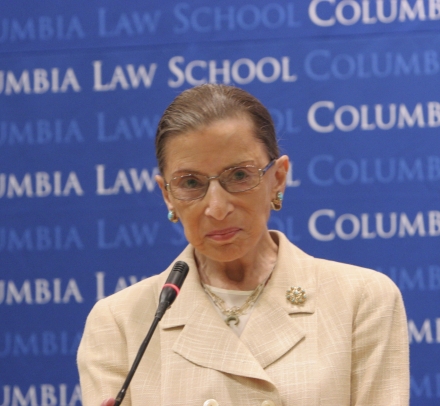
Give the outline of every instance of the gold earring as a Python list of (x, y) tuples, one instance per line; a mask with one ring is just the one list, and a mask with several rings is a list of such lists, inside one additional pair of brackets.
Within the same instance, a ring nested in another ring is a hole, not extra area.
[(177, 223), (179, 220), (179, 219), (174, 210), (169, 210), (167, 217), (169, 218), (167, 219), (173, 223)]
[(282, 207), (282, 203), (284, 196), (282, 192), (277, 192), (276, 196), (271, 202), (271, 208), (276, 211), (280, 211)]

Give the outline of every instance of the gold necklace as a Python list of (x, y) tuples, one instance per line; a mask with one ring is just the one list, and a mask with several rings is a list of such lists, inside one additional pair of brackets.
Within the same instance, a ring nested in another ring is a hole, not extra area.
[(235, 325), (239, 325), (239, 316), (245, 314), (246, 310), (253, 306), (258, 298), (270, 276), (265, 280), (265, 281), (258, 285), (256, 289), (251, 293), (243, 305), (239, 307), (235, 306), (226, 309), (224, 300), (217, 295), (208, 288), (203, 282), (202, 285), (205, 291), (212, 300), (213, 302), (226, 317), (225, 322), (228, 326), (233, 321)]

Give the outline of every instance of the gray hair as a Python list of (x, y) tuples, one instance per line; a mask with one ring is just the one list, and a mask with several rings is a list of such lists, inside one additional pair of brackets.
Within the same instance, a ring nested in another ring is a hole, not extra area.
[(156, 156), (160, 172), (163, 173), (165, 165), (165, 146), (168, 138), (194, 130), (202, 126), (208, 125), (218, 120), (246, 115), (251, 120), (254, 126), (256, 139), (263, 143), (270, 160), (279, 158), (279, 151), (273, 122), (269, 112), (259, 100), (247, 92), (237, 87), (218, 84), (205, 84), (184, 91), (177, 96), (164, 112), (159, 122), (155, 138)]

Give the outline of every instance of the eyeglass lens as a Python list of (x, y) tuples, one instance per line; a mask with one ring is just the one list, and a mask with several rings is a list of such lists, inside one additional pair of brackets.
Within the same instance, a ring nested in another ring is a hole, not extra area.
[(248, 165), (246, 166), (238, 167), (227, 169), (217, 176), (213, 177), (208, 177), (204, 175), (194, 174), (188, 174), (173, 178), (169, 183), (171, 192), (173, 196), (179, 199), (195, 199), (203, 196), (208, 189), (210, 180), (217, 179), (224, 188), (229, 192), (234, 193), (248, 190), (257, 186), (260, 181), (260, 170), (254, 166)]

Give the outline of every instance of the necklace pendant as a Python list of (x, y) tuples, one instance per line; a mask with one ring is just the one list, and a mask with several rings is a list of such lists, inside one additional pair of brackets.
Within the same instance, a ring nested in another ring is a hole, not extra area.
[(238, 325), (239, 323), (239, 317), (236, 315), (230, 315), (226, 318), (225, 323), (229, 326), (232, 321), (236, 322), (233, 324)]

